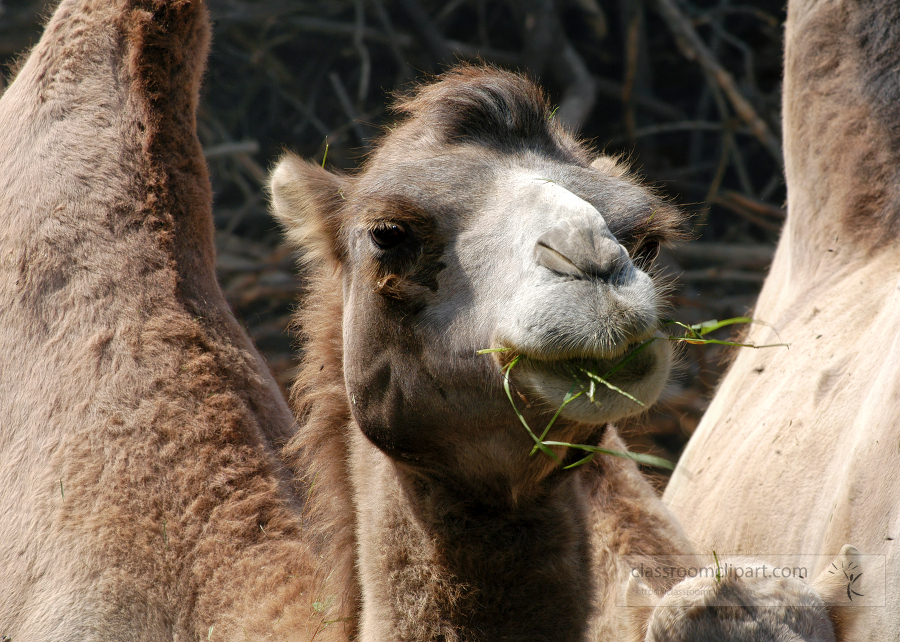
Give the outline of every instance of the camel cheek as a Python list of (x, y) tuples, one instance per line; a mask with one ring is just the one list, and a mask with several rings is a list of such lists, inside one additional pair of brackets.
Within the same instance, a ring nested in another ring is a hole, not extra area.
[(422, 415), (420, 404), (423, 398), (430, 398), (434, 393), (413, 384), (422, 379), (420, 371), (421, 353), (414, 336), (398, 337), (396, 329), (376, 320), (376, 314), (363, 314), (360, 310), (389, 306), (379, 295), (364, 291), (351, 293), (345, 309), (344, 342), (344, 374), (353, 418), (363, 434), (376, 446), (390, 456), (402, 459), (419, 458), (434, 449), (427, 432), (421, 427), (430, 424), (431, 417)]

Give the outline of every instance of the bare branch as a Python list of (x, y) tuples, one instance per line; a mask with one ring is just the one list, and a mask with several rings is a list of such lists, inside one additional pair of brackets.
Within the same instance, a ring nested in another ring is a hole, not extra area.
[(439, 62), (451, 62), (451, 51), (443, 37), (431, 21), (421, 6), (419, 0), (398, 0), (415, 26), (422, 41), (435, 59)]
[(210, 147), (204, 149), (203, 153), (207, 161), (224, 157), (240, 154), (254, 154), (259, 152), (259, 143), (254, 140), (244, 140), (246, 141), (230, 142), (221, 144)]
[(740, 91), (733, 77), (719, 62), (703, 42), (691, 23), (680, 11), (673, 0), (655, 0), (660, 13), (670, 28), (684, 56), (689, 59), (697, 61), (715, 80), (727, 96), (739, 117), (750, 126), (751, 130), (770, 154), (782, 166), (783, 160), (780, 141), (774, 136), (766, 123), (756, 112), (750, 103)]
[(336, 72), (329, 72), (329, 79), (332, 85), (340, 103), (350, 120), (351, 126), (356, 136), (362, 144), (366, 144), (369, 138), (362, 126), (359, 118), (347, 92), (339, 76)]

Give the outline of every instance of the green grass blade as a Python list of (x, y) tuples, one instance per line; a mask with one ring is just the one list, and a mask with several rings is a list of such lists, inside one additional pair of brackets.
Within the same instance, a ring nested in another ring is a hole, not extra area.
[(736, 317), (720, 321), (718, 320), (711, 320), (690, 326), (694, 330), (700, 334), (701, 336), (719, 329), (725, 327), (736, 324), (749, 324), (754, 323), (753, 319), (748, 317)]
[(558, 463), (560, 463), (558, 456), (547, 446), (543, 444), (542, 440), (537, 437), (528, 424), (524, 417), (518, 409), (513, 398), (511, 393), (509, 373), (519, 360), (517, 355), (503, 370), (503, 388), (518, 418), (536, 444), (537, 448), (549, 456)]
[(691, 326), (672, 319), (671, 324), (677, 325), (685, 330), (685, 335), (684, 333), (683, 338), (688, 337), (700, 339), (701, 335)]
[[(576, 383), (570, 389), (565, 396), (561, 404), (550, 421), (545, 428), (538, 441), (539, 443), (543, 443), (544, 440), (563, 409), (572, 401), (582, 395), (583, 391), (573, 394)], [(531, 457), (536, 453), (539, 448), (537, 442), (530, 454)]]
[(565, 470), (573, 469), (574, 468), (585, 464), (591, 461), (596, 455), (596, 453), (590, 453), (585, 457), (571, 464), (564, 467)]
[(578, 368), (593, 381), (600, 383), (613, 391), (618, 393), (641, 406), (642, 407), (647, 407), (644, 403), (620, 388), (609, 382), (605, 379), (583, 368)]
[(587, 452), (604, 454), (632, 460), (640, 464), (652, 466), (674, 470), (674, 463), (664, 458), (643, 454), (626, 451), (613, 450), (597, 446), (591, 446), (587, 445), (553, 441), (544, 441), (545, 446), (563, 446), (582, 450)]
[(476, 354), (480, 355), (487, 354), (505, 352), (511, 350), (511, 348), (505, 347), (499, 347), (497, 348), (492, 348), (484, 349), (476, 351)]
[(619, 371), (654, 342), (660, 338), (658, 337), (653, 337), (648, 339), (640, 344), (620, 361), (611, 369), (603, 375), (603, 378), (608, 378)]
[(776, 347), (789, 347), (791, 344), (783, 343), (759, 345), (710, 339), (702, 339), (690, 337), (669, 337), (665, 340), (677, 342), (683, 342), (695, 345), (705, 345), (709, 344), (716, 345), (722, 345), (736, 347), (743, 347), (756, 349)]

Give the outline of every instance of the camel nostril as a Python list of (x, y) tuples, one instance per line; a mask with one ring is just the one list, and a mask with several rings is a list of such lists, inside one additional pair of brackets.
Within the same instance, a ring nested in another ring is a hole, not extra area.
[(584, 271), (577, 266), (566, 256), (549, 246), (539, 241), (535, 250), (535, 259), (538, 264), (560, 274), (579, 277), (584, 275)]
[(537, 264), (560, 274), (580, 278), (607, 278), (623, 269), (630, 261), (627, 251), (611, 236), (598, 236), (590, 231), (584, 232), (575, 228), (567, 229), (557, 227), (539, 236), (535, 247), (534, 258)]

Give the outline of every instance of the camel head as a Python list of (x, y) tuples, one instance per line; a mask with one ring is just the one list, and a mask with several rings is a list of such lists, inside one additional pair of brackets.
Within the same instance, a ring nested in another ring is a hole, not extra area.
[[(447, 477), (460, 476), (494, 487), (496, 479), (543, 478), (557, 466), (549, 457), (527, 457), (533, 445), (504, 392), (502, 367), (519, 357), (510, 373), (513, 397), (525, 420), (539, 433), (569, 392), (589, 383), (581, 368), (603, 377), (638, 344), (657, 335), (663, 299), (651, 265), (659, 246), (675, 237), (682, 217), (677, 210), (637, 183), (614, 158), (593, 154), (558, 124), (543, 93), (524, 77), (490, 68), (462, 65), (400, 100), (394, 108), (406, 117), (384, 137), (358, 174), (339, 175), (287, 153), (274, 170), (270, 185), (275, 213), (307, 260), (329, 278), (340, 280), (342, 368), (352, 418), (369, 440), (403, 466)], [(606, 423), (643, 410), (634, 400), (601, 384), (563, 408), (549, 439), (596, 444)], [(670, 351), (665, 341), (656, 341), (608, 380), (647, 405), (657, 398), (670, 368)], [(488, 347), (506, 349), (492, 354), (477, 354)]]
[(852, 602), (852, 594), (848, 589), (848, 576), (841, 569), (855, 569), (854, 573), (861, 573), (861, 556), (855, 547), (846, 545), (826, 568), (811, 583), (792, 575), (773, 576), (773, 566), (756, 559), (737, 558), (724, 561), (722, 576), (704, 575), (688, 578), (677, 584), (660, 598), (638, 577), (629, 577), (624, 602), (633, 612), (634, 640), (645, 642), (677, 642), (690, 640), (697, 642), (762, 642), (776, 640), (787, 642), (831, 642), (842, 639), (842, 631), (860, 611)]

